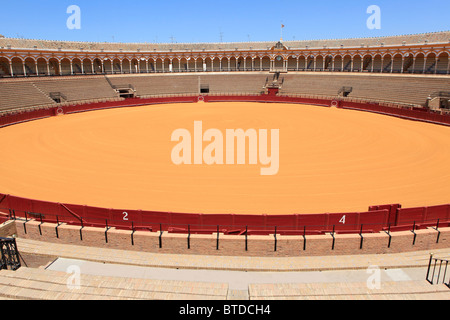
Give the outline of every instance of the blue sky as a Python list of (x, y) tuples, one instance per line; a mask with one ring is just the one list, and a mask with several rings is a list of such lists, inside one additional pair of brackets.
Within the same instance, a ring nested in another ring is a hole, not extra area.
[[(220, 42), (222, 34), (222, 42), (277, 41), (280, 37), (280, 24), (284, 23), (283, 39), (288, 40), (303, 40), (385, 36), (450, 30), (450, 0), (429, 0), (425, 1), (409, 0), (335, 0), (305, 1), (301, 0), (217, 1), (167, 1), (143, 0), (125, 1), (111, 0), (107, 1), (85, 0), (20, 0), (10, 1), (0, 0), (2, 12), (0, 23), (0, 34), (9, 37), (56, 40), (108, 42), (157, 42), (162, 43), (179, 42)], [(66, 12), (69, 5), (78, 5), (81, 10), (81, 30), (71, 30), (67, 28), (66, 22), (70, 15)], [(381, 7), (381, 30), (371, 30), (367, 28), (366, 22), (370, 15), (366, 11), (371, 4)]]

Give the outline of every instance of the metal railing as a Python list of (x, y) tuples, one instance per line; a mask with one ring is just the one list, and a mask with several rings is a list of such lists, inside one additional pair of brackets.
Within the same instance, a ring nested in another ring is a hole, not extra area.
[(1, 253), (0, 270), (5, 269), (18, 270), (21, 266), (20, 257), (19, 253), (17, 249), (16, 238), (0, 238), (0, 249)]
[(446, 285), (446, 286), (450, 288), (450, 274), (447, 273), (448, 268), (449, 260), (442, 259), (433, 257), (433, 254), (430, 254), (430, 258), (427, 273), (426, 279), (430, 284), (435, 285), (442, 283)]

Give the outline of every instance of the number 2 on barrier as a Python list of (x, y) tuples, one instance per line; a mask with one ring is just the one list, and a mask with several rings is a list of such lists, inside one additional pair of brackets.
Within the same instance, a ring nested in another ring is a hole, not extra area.
[(344, 215), (339, 222), (340, 223), (345, 224), (346, 219), (346, 215)]
[(128, 221), (128, 213), (127, 212), (123, 212), (123, 219), (124, 221)]

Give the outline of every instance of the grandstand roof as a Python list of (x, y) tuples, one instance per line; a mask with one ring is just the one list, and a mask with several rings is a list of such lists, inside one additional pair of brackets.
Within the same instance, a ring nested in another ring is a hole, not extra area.
[[(150, 51), (154, 52), (183, 51), (216, 51), (221, 50), (225, 51), (236, 50), (266, 50), (272, 47), (276, 41), (252, 42), (207, 43), (120, 43), (98, 42), (85, 42), (63, 41), (29, 39), (7, 38), (0, 38), (0, 48), (32, 49), (49, 50), (56, 49), (69, 50), (74, 50), (99, 51), (103, 50), (112, 51)], [(381, 37), (319, 40), (285, 41), (283, 43), (288, 49), (322, 48), (326, 47), (330, 48), (371, 46), (380, 46), (411, 45), (441, 43), (450, 43), (450, 31), (437, 32), (418, 34)]]

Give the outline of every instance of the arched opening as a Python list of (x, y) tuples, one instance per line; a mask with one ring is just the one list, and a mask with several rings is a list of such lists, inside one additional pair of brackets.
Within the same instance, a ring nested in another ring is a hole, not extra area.
[(382, 56), (379, 54), (377, 54), (373, 59), (372, 67), (372, 71), (378, 73), (382, 71)]
[(347, 72), (351, 71), (352, 63), (352, 57), (350, 55), (346, 55), (345, 57), (344, 55), (343, 62), (342, 71)]
[(59, 67), (59, 62), (56, 58), (52, 58), (48, 60), (49, 68), (49, 75), (56, 76), (62, 75)]
[(314, 69), (316, 70), (314, 71), (323, 71), (325, 69), (324, 66), (324, 59), (322, 55), (317, 55), (319, 56), (316, 56)]
[(362, 70), (362, 57), (360, 55), (356, 55), (353, 57), (352, 68), (352, 72), (361, 72)]
[(122, 73), (121, 65), (122, 65), (120, 60), (116, 58), (116, 59), (113, 60), (112, 65), (112, 73), (114, 74), (118, 73)]
[(32, 76), (37, 75), (36, 63), (34, 59), (32, 58), (26, 58), (24, 63), (26, 75), (28, 76)]
[(287, 62), (287, 70), (290, 71), (296, 71), (297, 69), (297, 57), (295, 56), (289, 56)]
[(135, 73), (133, 74), (139, 73), (139, 67), (138, 60), (135, 58), (134, 58), (129, 61), (129, 73)]
[(393, 73), (401, 73), (402, 71), (403, 59), (403, 55), (399, 53), (398, 53), (394, 55), (393, 60), (393, 65), (392, 69)]
[(449, 54), (446, 52), (444, 52), (438, 55), (438, 61), (436, 73), (439, 74), (449, 74), (450, 72), (450, 65)]
[(332, 65), (333, 57), (331, 55), (327, 55), (325, 58), (324, 64), (325, 63), (324, 71), (332, 71)]
[(365, 55), (363, 58), (363, 66), (362, 70), (363, 72), (367, 71), (371, 71), (371, 68), (373, 63), (373, 59), (371, 55)]
[(300, 71), (304, 71), (306, 68), (306, 60), (304, 56), (299, 56), (298, 59), (298, 65), (297, 70)]
[(195, 66), (195, 62), (193, 58), (191, 57), (187, 57), (186, 60), (186, 70), (187, 72), (191, 72), (194, 71)]
[(405, 53), (404, 59), (402, 71), (404, 73), (411, 73), (413, 72), (412, 67), (413, 69), (414, 57), (412, 53), (407, 53), (406, 55)]
[(213, 61), (210, 57), (206, 57), (203, 61), (203, 63), (202, 70), (206, 72), (212, 72), (213, 70)]
[(383, 56), (382, 59), (383, 64), (382, 65), (382, 73), (390, 73), (392, 69), (393, 65), (393, 62), (392, 57), (390, 54), (387, 54)]
[(273, 70), (271, 71), (283, 71), (284, 69), (284, 60), (283, 56), (279, 55), (277, 56), (276, 56), (273, 62)]
[(434, 74), (436, 69), (437, 63), (437, 57), (435, 53), (430, 53), (426, 56), (425, 73), (430, 74)]
[(13, 74), (13, 76), (24, 76), (25, 72), (23, 63), (22, 59), (16, 57), (11, 60), (12, 64)]
[(253, 62), (253, 59), (250, 57), (246, 57), (245, 60), (245, 64), (244, 62), (245, 70), (243, 71), (253, 71), (254, 66), (252, 62)]
[(72, 60), (72, 66), (73, 74), (81, 74), (83, 73), (82, 64), (81, 60), (77, 58), (76, 58)]
[(111, 60), (107, 58), (103, 60), (103, 73), (108, 74), (112, 74), (114, 71), (113, 67), (114, 68), (112, 60)]
[(129, 60), (127, 58), (123, 58), (125, 59), (122, 59), (122, 70), (121, 70), (123, 74), (130, 74), (132, 70), (131, 68), (131, 64)]
[(93, 74), (93, 72), (92, 61), (90, 59), (86, 58), (82, 61), (83, 69), (84, 74)]
[(424, 73), (425, 65), (426, 61), (425, 60), (425, 55), (422, 53), (418, 53), (415, 58), (413, 72), (416, 73)]
[(237, 69), (237, 59), (235, 57), (231, 57), (229, 60), (229, 71), (236, 71)]
[(60, 65), (61, 66), (60, 75), (70, 75), (72, 74), (71, 61), (67, 58), (65, 58), (61, 60)]
[(10, 77), (11, 75), (10, 64), (8, 59), (3, 57), (0, 57), (0, 77)]

